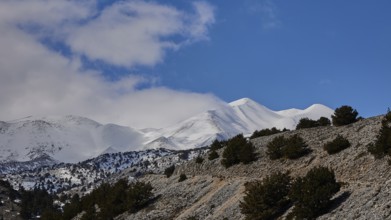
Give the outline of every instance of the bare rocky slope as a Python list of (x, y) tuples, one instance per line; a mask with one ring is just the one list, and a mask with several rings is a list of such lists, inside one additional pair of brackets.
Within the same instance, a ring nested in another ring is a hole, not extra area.
[[(220, 164), (221, 157), (212, 161), (208, 160), (205, 154), (203, 163), (199, 164), (194, 160), (179, 166), (175, 170), (174, 175), (168, 178), (162, 175), (153, 174), (142, 177), (142, 181), (151, 182), (154, 188), (154, 193), (157, 197), (154, 203), (148, 207), (135, 214), (124, 213), (116, 219), (187, 219), (191, 217), (210, 220), (227, 219), (237, 220), (245, 218), (240, 212), (239, 203), (243, 197), (244, 185), (247, 181), (259, 180), (277, 171), (289, 171), (292, 176), (303, 176), (312, 168), (318, 166), (324, 166), (334, 169), (338, 182), (344, 182), (340, 192), (335, 196), (333, 206), (327, 214), (319, 217), (319, 219), (391, 219), (391, 172), (388, 158), (377, 160), (367, 152), (367, 145), (375, 140), (381, 125), (381, 116), (363, 120), (350, 125), (339, 127), (320, 127), (287, 132), (252, 140), (258, 152), (258, 160), (248, 165), (238, 164), (227, 169)], [(273, 161), (266, 157), (266, 146), (268, 142), (278, 135), (290, 136), (299, 133), (313, 151), (309, 154), (297, 160), (279, 160)], [(337, 154), (329, 155), (323, 149), (324, 144), (334, 139), (339, 133), (350, 141), (351, 147)], [(178, 182), (179, 175), (183, 173), (189, 178), (182, 182)], [(221, 156), (223, 148), (218, 152)], [(289, 211), (281, 217), (283, 219)]]

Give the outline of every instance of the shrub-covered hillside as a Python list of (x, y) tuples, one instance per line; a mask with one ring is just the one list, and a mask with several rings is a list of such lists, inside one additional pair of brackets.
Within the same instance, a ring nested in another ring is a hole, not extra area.
[[(255, 181), (260, 181), (276, 173), (288, 174), (291, 178), (289, 192), (283, 196), (284, 200), (269, 204), (272, 215), (277, 213), (284, 219), (293, 215), (311, 218), (318, 215), (317, 219), (387, 219), (391, 210), (391, 205), (389, 201), (391, 172), (388, 157), (377, 159), (368, 151), (368, 147), (377, 140), (382, 124), (382, 117), (373, 117), (355, 122), (347, 125), (335, 126), (325, 126), (284, 132), (252, 139), (251, 142), (255, 149), (256, 159), (246, 164), (240, 162), (227, 167), (221, 163), (227, 145), (214, 151), (219, 155), (211, 161), (206, 154), (201, 162), (194, 160), (176, 167), (172, 175), (168, 178), (163, 175), (149, 175), (142, 177), (143, 181), (150, 181), (155, 190), (155, 193), (161, 195), (154, 205), (135, 214), (127, 213), (121, 215), (118, 219), (187, 219), (191, 217), (195, 219), (244, 219), (246, 215), (241, 208), (244, 198), (247, 185)], [(282, 157), (278, 159), (269, 159), (267, 146), (274, 138), (281, 136), (287, 139), (296, 135), (302, 138), (309, 151), (300, 157), (293, 159)], [(322, 178), (336, 184), (324, 186), (325, 193), (312, 198), (327, 205), (317, 211), (307, 212), (305, 207), (310, 207), (304, 201), (318, 194), (312, 193), (303, 198), (299, 197), (304, 193), (299, 191), (303, 185), (316, 186), (317, 180)], [(333, 143), (334, 140), (337, 146), (335, 153), (329, 154), (324, 147), (327, 143)], [(339, 135), (349, 142), (350, 146), (339, 148)], [(187, 179), (182, 182), (178, 182), (180, 174), (186, 175)], [(309, 171), (323, 166), (324, 170), (318, 171), (313, 174)], [(327, 169), (333, 174), (329, 176)], [(283, 206), (273, 206), (279, 203)]]

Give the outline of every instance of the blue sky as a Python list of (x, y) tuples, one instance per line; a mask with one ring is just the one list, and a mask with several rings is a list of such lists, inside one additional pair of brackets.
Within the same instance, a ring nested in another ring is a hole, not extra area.
[(243, 97), (248, 97), (274, 110), (293, 108), (305, 108), (315, 103), (321, 103), (333, 108), (348, 104), (355, 108), (365, 117), (383, 114), (391, 104), (391, 96), (387, 95), (391, 74), (391, 2), (386, 0), (370, 1), (357, 0), (337, 1), (299, 1), (264, 0), (166, 1), (99, 1), (95, 0), (45, 1), (4, 0), (0, 2), (0, 30), (3, 34), (0, 40), (0, 103), (0, 120), (9, 120), (30, 115), (55, 115), (74, 114), (89, 117), (104, 123), (112, 122), (139, 128), (148, 127), (164, 127), (206, 110)]
[[(228, 102), (243, 97), (249, 97), (273, 109), (304, 108), (313, 103), (321, 103), (334, 108), (344, 104), (352, 105), (365, 117), (384, 113), (391, 104), (391, 96), (387, 95), (391, 74), (391, 13), (391, 2), (387, 1), (299, 1), (257, 1), (213, 1), (216, 8), (216, 22), (210, 30), (210, 41), (192, 45), (177, 53), (170, 54), (164, 63), (157, 66), (149, 71), (162, 73), (162, 83), (176, 89), (181, 89), (199, 92), (211, 92)], [(261, 7), (271, 7), (274, 16), (267, 15)], [(270, 27), (268, 23), (277, 23)]]

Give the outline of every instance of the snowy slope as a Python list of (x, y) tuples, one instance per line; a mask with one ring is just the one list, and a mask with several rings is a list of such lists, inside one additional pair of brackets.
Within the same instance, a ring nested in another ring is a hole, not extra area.
[(86, 118), (74, 116), (66, 116), (64, 117), (55, 117), (35, 118), (31, 117), (20, 120), (9, 122), (2, 122), (0, 125), (0, 161), (28, 161), (46, 154), (56, 160), (63, 162), (76, 162), (97, 156), (104, 152), (124, 151), (128, 151), (141, 148), (142, 144), (145, 140), (143, 134), (131, 128), (111, 124), (103, 125)]
[(322, 116), (330, 118), (333, 113), (333, 110), (323, 105), (317, 104), (313, 105), (308, 108), (303, 110), (297, 109), (291, 109), (280, 111), (273, 111), (263, 106), (248, 98), (245, 98), (232, 102), (221, 108), (205, 112), (195, 116), (182, 122), (170, 127), (156, 131), (151, 137), (156, 136), (157, 138), (146, 144), (146, 148), (164, 147), (174, 149), (186, 149), (206, 146), (216, 139), (226, 139), (234, 136), (240, 133), (247, 135), (251, 134), (256, 130), (274, 127), (281, 129), (285, 128), (294, 129), (299, 120), (306, 117), (316, 120)]
[(315, 104), (304, 110), (296, 109), (291, 109), (280, 111), (274, 111), (247, 98), (245, 98), (227, 104), (218, 109), (209, 110), (167, 128), (155, 128), (139, 130), (127, 127), (110, 124), (104, 125), (90, 119), (76, 116), (54, 117), (32, 117), (6, 122), (0, 122), (0, 162), (11, 161), (29, 161), (46, 155), (60, 162), (77, 162), (98, 156), (103, 153), (112, 153), (148, 149), (164, 148), (178, 150), (195, 148), (207, 146), (215, 139), (227, 139), (241, 133), (248, 135), (259, 129), (275, 127), (293, 129), (300, 119), (306, 117), (313, 119), (317, 119), (322, 116), (329, 117), (333, 114), (333, 110), (320, 104)]

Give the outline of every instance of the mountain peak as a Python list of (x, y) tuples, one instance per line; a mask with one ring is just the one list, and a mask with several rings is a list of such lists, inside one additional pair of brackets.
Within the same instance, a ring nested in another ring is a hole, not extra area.
[(322, 104), (314, 104), (310, 106), (306, 109), (330, 109), (330, 108)]
[(245, 105), (251, 103), (257, 103), (249, 98), (242, 98), (240, 99), (239, 99), (235, 101), (229, 103), (230, 106), (236, 106)]

